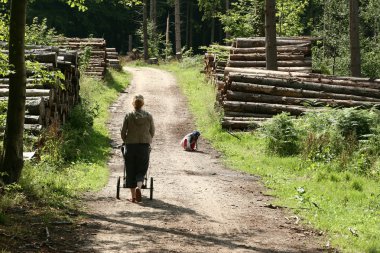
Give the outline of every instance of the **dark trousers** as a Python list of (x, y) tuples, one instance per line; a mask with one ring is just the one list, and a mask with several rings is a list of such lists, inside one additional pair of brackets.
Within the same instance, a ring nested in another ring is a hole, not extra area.
[(150, 144), (126, 144), (127, 151), (125, 155), (125, 162), (127, 178), (127, 188), (133, 188), (137, 187), (137, 182), (140, 181), (144, 182), (144, 178), (147, 172), (149, 164), (150, 150)]

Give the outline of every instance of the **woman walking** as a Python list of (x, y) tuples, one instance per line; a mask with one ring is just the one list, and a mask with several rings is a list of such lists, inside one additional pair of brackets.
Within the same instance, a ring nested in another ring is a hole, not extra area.
[(134, 111), (126, 114), (121, 131), (121, 137), (126, 146), (126, 151), (124, 155), (127, 178), (127, 188), (131, 188), (132, 202), (141, 202), (141, 190), (145, 176), (148, 170), (150, 153), (150, 145), (155, 132), (155, 128), (152, 115), (148, 112), (142, 109), (144, 102), (144, 98), (141, 94), (134, 97), (133, 102)]

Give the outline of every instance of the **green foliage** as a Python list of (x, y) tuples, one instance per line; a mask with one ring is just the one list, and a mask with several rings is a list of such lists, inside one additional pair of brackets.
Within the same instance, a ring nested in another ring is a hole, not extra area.
[(8, 41), (9, 39), (9, 15), (5, 9), (5, 7), (4, 6), (0, 6), (0, 8), (2, 8), (0, 15), (0, 41)]
[(302, 150), (302, 155), (307, 163), (316, 165), (320, 164), (328, 166), (331, 170), (344, 171), (348, 170), (358, 174), (370, 176), (378, 178), (379, 174), (378, 161), (379, 151), (378, 144), (376, 144), (379, 139), (379, 123), (380, 117), (378, 111), (374, 110), (361, 110), (353, 108), (345, 108), (347, 109), (328, 110), (323, 113), (310, 113), (303, 117), (297, 119), (297, 126), (300, 130), (303, 145)]
[(54, 45), (57, 38), (63, 36), (58, 34), (54, 28), (49, 28), (47, 25), (47, 20), (45, 17), (40, 23), (39, 18), (35, 17), (30, 25), (26, 25), (26, 29), (25, 34), (26, 32), (25, 40), (26, 44), (33, 45)]
[[(148, 44), (148, 52), (149, 58), (161, 58), (162, 54), (165, 57), (168, 52), (165, 51), (168, 50), (164, 48), (166, 48), (165, 44), (164, 35), (158, 32), (157, 28), (151, 20), (150, 19), (147, 23)], [(137, 34), (140, 39), (140, 40), (143, 45), (144, 36), (143, 38), (143, 29), (141, 26), (141, 28), (137, 30)]]
[(303, 35), (305, 30), (309, 29), (310, 22), (311, 16), (306, 16), (311, 0), (302, 0), (298, 1), (288, 0), (276, 0), (277, 11), (276, 15), (279, 21), (277, 22), (280, 23), (276, 26), (278, 34), (281, 36), (296, 36)]
[(220, 13), (218, 16), (223, 26), (224, 31), (229, 34), (233, 37), (243, 37), (262, 36), (264, 33), (264, 0), (239, 0), (231, 4), (231, 9), (224, 14)]
[(288, 113), (284, 113), (277, 115), (263, 125), (262, 130), (263, 135), (266, 139), (266, 144), (269, 151), (282, 156), (293, 155), (297, 154), (299, 151), (299, 134), (293, 122), (293, 118)]
[(50, 71), (46, 70), (46, 67), (42, 64), (38, 62), (28, 61), (26, 61), (26, 66), (28, 71), (32, 72), (31, 78), (34, 78), (36, 81), (41, 82), (46, 84), (55, 85), (60, 84), (60, 81), (64, 80), (65, 78), (64, 74), (59, 70)]
[[(374, 39), (367, 38), (363, 40), (362, 41), (362, 74), (367, 77), (376, 78), (380, 77), (380, 46), (379, 42), (380, 38), (380, 35), (377, 35)], [(380, 27), (378, 31), (380, 32)]]
[(340, 111), (337, 116), (336, 123), (337, 129), (346, 139), (351, 136), (355, 136), (356, 139), (363, 139), (364, 136), (371, 133), (371, 127), (374, 122), (374, 115), (376, 118), (376, 113), (370, 112), (366, 110), (360, 110), (353, 108), (348, 108)]
[(1, 129), (5, 129), (6, 117), (6, 113), (8, 104), (7, 101), (0, 101), (0, 127)]
[(67, 0), (67, 4), (71, 7), (74, 8), (78, 8), (78, 10), (83, 12), (87, 10), (88, 9), (85, 5), (85, 1), (87, 0)]
[(191, 47), (189, 50), (185, 50), (183, 47), (182, 54), (181, 68), (187, 69), (185, 68), (197, 67), (201, 68), (201, 67), (203, 63), (203, 56), (201, 55), (194, 55)]
[(217, 13), (221, 7), (221, 0), (198, 0), (198, 4), (199, 10), (203, 12), (202, 20), (207, 20), (215, 17)]
[(87, 69), (89, 65), (92, 52), (92, 48), (88, 46), (87, 46), (82, 49), (82, 53), (80, 58), (79, 61), (79, 69), (82, 73)]
[(203, 46), (199, 48), (203, 50), (204, 50), (208, 53), (216, 55), (217, 59), (217, 60), (226, 61), (228, 60), (230, 53), (229, 47), (221, 46), (218, 44), (214, 43), (207, 47), (208, 46)]

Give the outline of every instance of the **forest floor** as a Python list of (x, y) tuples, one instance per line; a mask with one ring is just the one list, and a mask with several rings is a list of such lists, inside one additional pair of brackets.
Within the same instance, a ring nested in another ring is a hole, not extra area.
[[(168, 72), (151, 68), (129, 68), (124, 69), (134, 74), (132, 84), (111, 108), (111, 118), (109, 126), (114, 149), (109, 164), (111, 176), (108, 185), (99, 193), (87, 196), (86, 221), (82, 223), (80, 244), (73, 242), (81, 252), (244, 252), (322, 252), (322, 238), (315, 232), (298, 223), (296, 218), (288, 210), (271, 206), (271, 197), (264, 194), (266, 190), (257, 177), (244, 173), (230, 170), (221, 163), (220, 155), (201, 137), (198, 152), (187, 152), (182, 150), (179, 143), (183, 136), (194, 129), (192, 116), (188, 110), (187, 101), (177, 85), (174, 77)], [(123, 175), (123, 161), (119, 147), (121, 143), (120, 129), (126, 112), (132, 109), (132, 96), (141, 93), (145, 98), (145, 110), (151, 112), (155, 119), (156, 133), (152, 146), (149, 176), (154, 178), (154, 193), (153, 200), (149, 200), (149, 190), (143, 191), (143, 202), (139, 204), (129, 202), (130, 190), (121, 188), (121, 200), (115, 199), (117, 178)]]

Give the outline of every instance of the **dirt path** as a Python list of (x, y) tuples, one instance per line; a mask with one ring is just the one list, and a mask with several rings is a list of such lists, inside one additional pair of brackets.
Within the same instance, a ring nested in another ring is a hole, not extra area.
[(133, 81), (131, 86), (111, 108), (112, 114), (112, 122), (109, 126), (115, 147), (121, 143), (119, 132), (125, 113), (131, 109), (131, 101), (132, 95), (139, 93), (144, 95), (146, 103), (145, 109), (153, 114), (157, 130), (152, 148), (150, 170), (150, 175), (155, 179), (154, 200), (148, 200), (149, 191), (143, 192), (143, 204), (136, 204), (126, 201), (129, 196), (129, 189), (121, 189), (121, 200), (115, 199), (117, 177), (122, 175), (122, 156), (116, 147), (110, 163), (111, 173), (110, 182), (98, 195), (89, 200), (90, 219), (87, 226), (93, 229), (90, 243), (83, 250), (94, 252), (255, 252), (320, 252), (320, 244), (318, 236), (296, 224), (291, 216), (282, 210), (264, 207), (270, 202), (270, 198), (261, 194), (264, 189), (256, 177), (226, 169), (218, 159), (219, 155), (203, 139), (199, 144), (201, 152), (184, 152), (178, 144), (183, 135), (193, 130), (186, 100), (180, 92), (172, 75), (166, 72), (150, 68), (126, 68), (125, 70), (133, 73)]

